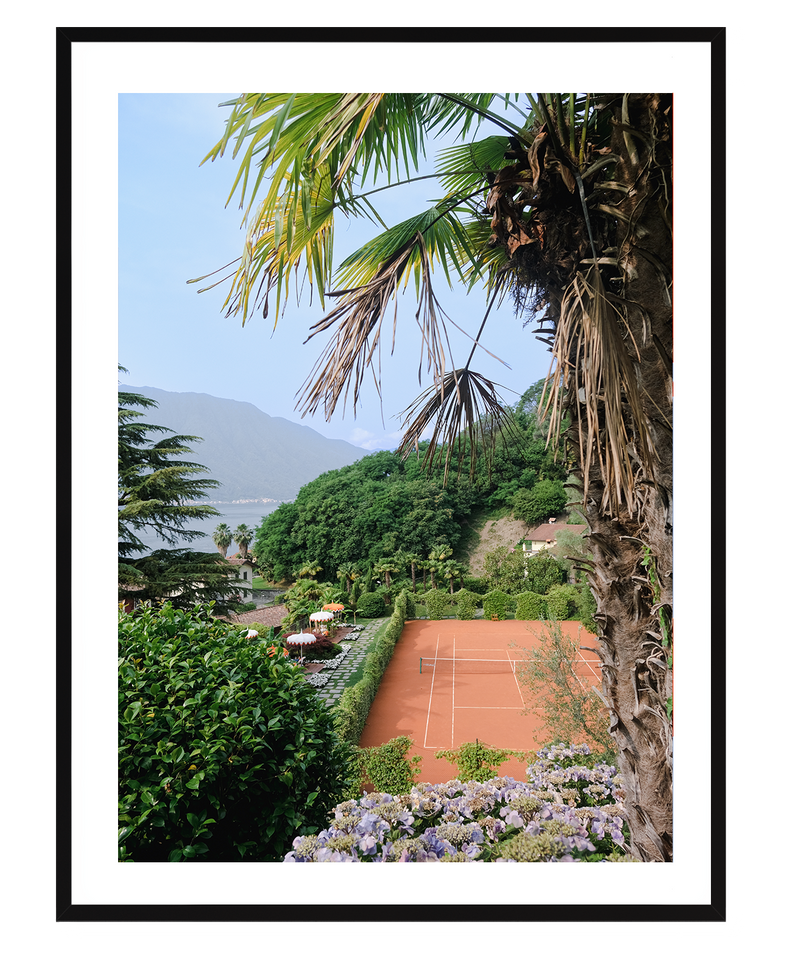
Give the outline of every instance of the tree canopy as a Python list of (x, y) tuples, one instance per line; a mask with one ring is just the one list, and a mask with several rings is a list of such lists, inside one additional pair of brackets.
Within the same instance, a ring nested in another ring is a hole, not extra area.
[(195, 551), (189, 548), (159, 549), (147, 554), (148, 549), (138, 535), (147, 528), (170, 545), (202, 537), (204, 532), (186, 527), (190, 519), (220, 514), (212, 506), (195, 503), (219, 483), (208, 477), (204, 466), (182, 459), (190, 451), (188, 443), (199, 440), (195, 436), (175, 435), (170, 429), (146, 422), (140, 408), (148, 409), (157, 405), (155, 401), (134, 393), (118, 392), (118, 599), (158, 600), (170, 597), (175, 606), (189, 607), (198, 602), (218, 600), (223, 608), (228, 597), (236, 593), (232, 585), (229, 566), (220, 555)]
[(443, 465), (434, 465), (430, 475), (424, 465), (424, 445), (419, 455), (404, 459), (400, 452), (378, 451), (340, 469), (327, 472), (303, 487), (294, 502), (282, 504), (264, 520), (256, 532), (253, 549), (260, 565), (270, 567), (276, 579), (296, 577), (309, 559), (319, 563), (323, 580), (335, 581), (344, 567), (353, 567), (361, 574), (387, 560), (401, 561), (403, 573), (411, 566), (410, 554), (426, 560), (435, 549), (450, 549), (443, 560), (464, 544), (465, 520), (487, 504), (510, 507), (519, 489), (532, 489), (550, 482), (540, 480), (543, 475), (566, 474), (553, 460), (553, 454), (537, 436), (531, 416), (519, 415), (519, 441), (496, 450), (491, 462), (479, 451), (472, 480), (464, 474), (443, 484)]

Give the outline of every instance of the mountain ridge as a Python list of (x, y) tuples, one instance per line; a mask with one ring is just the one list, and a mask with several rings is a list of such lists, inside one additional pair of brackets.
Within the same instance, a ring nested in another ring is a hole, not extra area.
[(329, 439), (308, 426), (270, 415), (251, 403), (222, 398), (201, 392), (172, 392), (149, 386), (127, 385), (119, 384), (119, 391), (139, 394), (158, 402), (158, 407), (143, 410), (145, 422), (168, 427), (178, 434), (197, 436), (201, 441), (191, 443), (187, 459), (208, 467), (211, 477), (220, 482), (220, 488), (210, 492), (209, 497), (220, 503), (257, 499), (280, 501), (293, 500), (302, 486), (325, 472), (346, 466), (370, 453), (341, 439)]

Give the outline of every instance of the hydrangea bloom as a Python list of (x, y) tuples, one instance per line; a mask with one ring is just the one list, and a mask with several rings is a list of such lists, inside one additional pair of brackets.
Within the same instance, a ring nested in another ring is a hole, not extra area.
[(316, 836), (297, 836), (284, 862), (570, 862), (606, 859), (612, 851), (625, 852), (623, 798), (615, 768), (605, 764), (573, 763), (589, 757), (588, 748), (556, 747), (539, 751), (536, 762), (528, 769), (528, 782), (500, 776), (484, 783), (451, 780), (441, 785), (419, 784), (400, 797), (381, 793), (364, 794), (360, 800), (350, 800), (335, 807), (330, 827)]

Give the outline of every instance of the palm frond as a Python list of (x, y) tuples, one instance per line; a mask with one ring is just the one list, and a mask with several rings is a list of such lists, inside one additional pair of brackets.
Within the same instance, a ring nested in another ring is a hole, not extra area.
[(486, 174), (497, 170), (510, 162), (504, 156), (509, 144), (508, 136), (491, 136), (484, 139), (460, 144), (443, 150), (437, 155), (436, 170), (445, 189), (450, 193), (468, 193), (487, 183)]
[(518, 94), (452, 93), (441, 93), (427, 96), (424, 117), (427, 130), (436, 130), (439, 135), (446, 133), (460, 125), (460, 135), (465, 138), (472, 127), (488, 120), (511, 135), (519, 134), (524, 129), (527, 116), (519, 109), (521, 122), (515, 126), (507, 118), (490, 109), (496, 99), (500, 99), (506, 107), (515, 105)]
[(413, 451), (418, 451), (425, 432), (432, 424), (433, 428), (422, 466), (431, 469), (436, 464), (444, 464), (443, 483), (447, 484), (451, 461), (457, 461), (459, 475), (465, 458), (469, 454), (470, 476), (474, 474), (479, 450), (483, 448), (489, 472), (498, 437), (505, 443), (512, 437), (518, 437), (518, 427), (510, 411), (499, 399), (495, 384), (467, 367), (446, 373), (420, 395), (404, 412), (404, 434), (397, 451), (405, 458)]
[[(203, 160), (220, 158), (232, 142), (234, 156), (242, 152), (242, 159), (227, 202), (239, 190), (247, 231), (244, 253), (231, 278), (231, 288), (223, 306), (228, 315), (241, 313), (244, 323), (258, 305), (266, 317), (270, 296), (275, 293), (277, 315), (293, 269), (296, 276), (305, 256), (305, 275), (314, 279), (321, 294), (329, 286), (332, 273), (333, 214), (338, 207), (347, 215), (375, 216), (370, 202), (353, 194), (353, 181), (384, 171), (416, 170), (424, 149), (420, 111), (416, 108), (420, 94), (358, 94), (246, 94), (225, 105), (233, 107), (222, 138)], [(259, 187), (266, 180), (266, 192), (251, 219)]]
[[(629, 445), (635, 442), (637, 460), (646, 471), (650, 470), (657, 455), (651, 437), (634, 365), (620, 330), (620, 322), (626, 326), (624, 316), (614, 306), (604, 287), (601, 270), (593, 265), (587, 275), (579, 272), (565, 292), (553, 346), (553, 367), (548, 378), (548, 397), (542, 408), (542, 417), (550, 413), (548, 442), (558, 435), (564, 415), (565, 390), (556, 386), (561, 384), (574, 390), (580, 467), (584, 476), (584, 500), (587, 496), (592, 464), (597, 460), (604, 488), (601, 509), (618, 510), (623, 502), (630, 512), (634, 512), (634, 466)], [(636, 344), (628, 329), (628, 341)]]
[(471, 240), (457, 214), (456, 210), (443, 203), (390, 227), (347, 257), (336, 271), (336, 285), (349, 290), (369, 283), (381, 270), (384, 263), (395, 256), (399, 250), (415, 242), (417, 236), (423, 237), (422, 244), (412, 249), (412, 254), (407, 263), (407, 269), (402, 277), (405, 285), (413, 274), (418, 294), (423, 261), (422, 251), (439, 262), (450, 285), (449, 268), (455, 268), (460, 280), (464, 280), (463, 266), (470, 262), (476, 269), (478, 264), (474, 259)]
[(412, 262), (418, 266), (418, 308), (416, 316), (422, 335), (419, 377), (427, 354), (427, 369), (440, 378), (444, 373), (449, 345), (440, 307), (432, 288), (430, 261), (425, 240), (418, 232), (384, 258), (374, 275), (360, 286), (334, 293), (343, 298), (343, 303), (313, 326), (309, 338), (337, 324), (338, 328), (315, 365), (299, 395), (297, 407), (304, 414), (313, 414), (321, 408), (328, 421), (341, 400), (346, 400), (352, 388), (353, 405), (355, 410), (365, 374), (377, 357), (378, 371), (373, 370), (373, 377), (380, 397), (379, 347), (383, 320), (391, 301), (395, 299), (392, 348), (397, 319), (396, 295), (402, 278)]

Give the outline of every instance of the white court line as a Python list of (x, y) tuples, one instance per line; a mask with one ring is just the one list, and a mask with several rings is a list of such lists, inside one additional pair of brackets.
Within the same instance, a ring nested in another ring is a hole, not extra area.
[(432, 698), (435, 680), (436, 662), (438, 655), (439, 635), (437, 635), (437, 641), (433, 668), (432, 671), (431, 680), (428, 709), (426, 721), (425, 735), (423, 747), (427, 749), (427, 737), (431, 712), (432, 702)]
[[(455, 664), (453, 664), (451, 695), (451, 748), (454, 746), (455, 709), (484, 709), (491, 710), (506, 709), (519, 711), (518, 707), (503, 706), (487, 707), (483, 706), (469, 707), (455, 704)], [(440, 635), (437, 635), (437, 640), (432, 671), (424, 739), (423, 749), (441, 749), (440, 746), (432, 747), (427, 744), (433, 696), (437, 666)], [(527, 707), (517, 679), (516, 670), (511, 670), (523, 708)], [(480, 652), (491, 652), (495, 653), (499, 650), (496, 646), (491, 648), (467, 648), (473, 654)], [(453, 637), (453, 646), (452, 657), (454, 661), (458, 659), (456, 653), (456, 639)], [(512, 658), (508, 650), (506, 650), (507, 659), (511, 661), (515, 660), (519, 661), (524, 659)], [(531, 710), (538, 710), (544, 708), (527, 708)]]
[[(521, 690), (517, 676), (516, 669), (510, 669), (523, 707), (525, 706), (525, 700)], [(500, 649), (496, 648), (468, 648), (472, 653), (481, 652), (490, 652), (497, 653)], [(508, 661), (524, 662), (525, 658), (512, 658), (508, 650), (506, 652)], [(475, 708), (478, 709), (518, 709), (499, 706), (495, 708)], [(455, 659), (455, 638), (454, 641), (454, 651), (453, 656)], [(461, 709), (471, 709), (469, 708), (458, 708)], [(455, 702), (453, 705), (455, 710)]]
[[(582, 651), (578, 650), (578, 656), (573, 663), (582, 663), (586, 665), (594, 676), (596, 680), (601, 681), (601, 675), (596, 671), (594, 666), (596, 662), (588, 661), (581, 652)], [(586, 689), (586, 684), (584, 683), (584, 679), (578, 676), (573, 669), (573, 673), (583, 688)]]
[(455, 712), (455, 668), (456, 670), (455, 660), (456, 642), (454, 637), (453, 639), (453, 651), (452, 655), (454, 662), (452, 666), (452, 694), (451, 717), (451, 750), (454, 746), (454, 734)]

